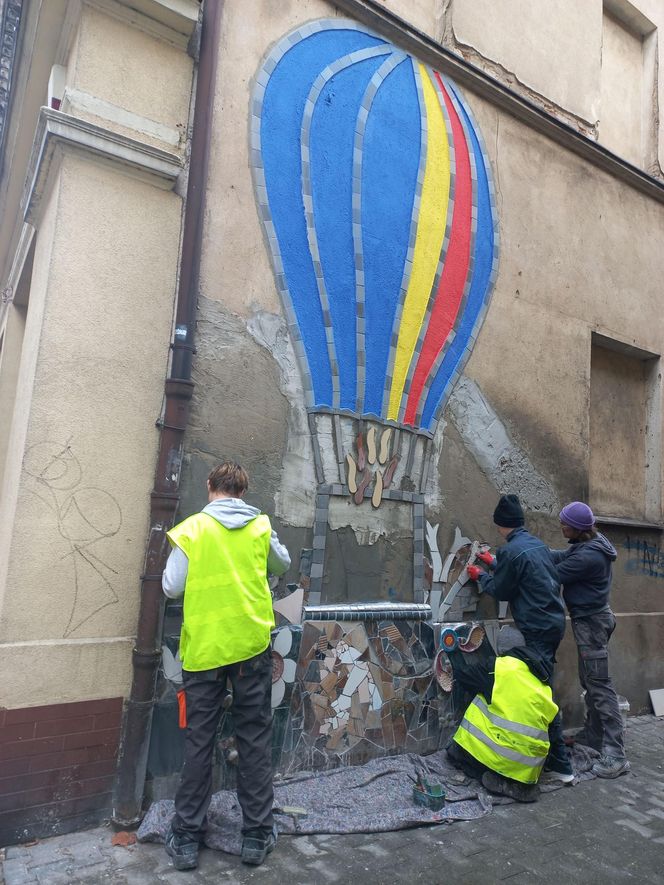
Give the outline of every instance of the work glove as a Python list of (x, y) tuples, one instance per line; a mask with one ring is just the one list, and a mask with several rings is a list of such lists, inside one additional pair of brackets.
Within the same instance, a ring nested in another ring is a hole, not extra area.
[(495, 559), (492, 554), (488, 552), (481, 552), (477, 554), (476, 558), (484, 563), (491, 568), (494, 568), (496, 563)]
[(469, 565), (466, 570), (468, 575), (470, 579), (474, 581), (478, 581), (480, 576), (484, 572), (479, 567), (474, 565)]

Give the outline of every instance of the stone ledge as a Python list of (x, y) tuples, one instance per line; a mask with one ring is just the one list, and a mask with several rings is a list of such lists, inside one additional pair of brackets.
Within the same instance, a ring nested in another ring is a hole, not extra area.
[(177, 178), (182, 169), (182, 162), (177, 155), (73, 116), (42, 106), (32, 149), (21, 206), (26, 221), (34, 225), (48, 180), (56, 146), (77, 150), (124, 168), (127, 172), (165, 189), (172, 189)]

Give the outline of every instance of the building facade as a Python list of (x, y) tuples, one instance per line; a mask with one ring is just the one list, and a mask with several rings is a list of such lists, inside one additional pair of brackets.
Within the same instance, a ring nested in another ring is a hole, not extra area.
[[(500, 492), (520, 493), (531, 530), (562, 547), (556, 513), (566, 500), (588, 500), (615, 546), (613, 674), (633, 713), (648, 709), (648, 691), (664, 681), (662, 642), (661, 284), (664, 187), (659, 36), (664, 17), (656, 0), (538, 3), (474, 0), (301, 0), (289, 3), (176, 0), (3, 0), (0, 69), (0, 644), (0, 843), (79, 827), (113, 813), (123, 823), (138, 819), (144, 797), (168, 792), (177, 766), (177, 606), (164, 612), (158, 580), (167, 550), (163, 529), (205, 504), (205, 475), (221, 459), (238, 459), (251, 473), (250, 501), (269, 513), (293, 557), (293, 569), (275, 589), (275, 763), (282, 768), (359, 761), (373, 753), (435, 748), (454, 719), (454, 704), (435, 668), (442, 624), (437, 606), (459, 563), (443, 574), (446, 555), (467, 541), (498, 542), (490, 517)], [(581, 710), (574, 643), (567, 635), (559, 657), (558, 690), (570, 723)], [(469, 593), (445, 619), (486, 621), (490, 633), (499, 614)], [(230, 780), (231, 720), (220, 732), (220, 775)]]

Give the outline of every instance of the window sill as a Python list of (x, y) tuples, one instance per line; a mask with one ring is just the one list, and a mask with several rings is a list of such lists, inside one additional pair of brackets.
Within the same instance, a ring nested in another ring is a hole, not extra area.
[(664, 531), (664, 527), (661, 523), (657, 523), (625, 517), (607, 516), (602, 516), (595, 514), (596, 523), (600, 525), (617, 526), (628, 528), (649, 530), (661, 532)]

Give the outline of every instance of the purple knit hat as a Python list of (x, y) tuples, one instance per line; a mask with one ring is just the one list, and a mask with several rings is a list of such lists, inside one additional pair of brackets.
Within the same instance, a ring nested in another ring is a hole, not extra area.
[(568, 504), (563, 507), (559, 515), (560, 522), (581, 531), (586, 531), (592, 529), (595, 523), (595, 517), (590, 507), (586, 503), (576, 501)]

